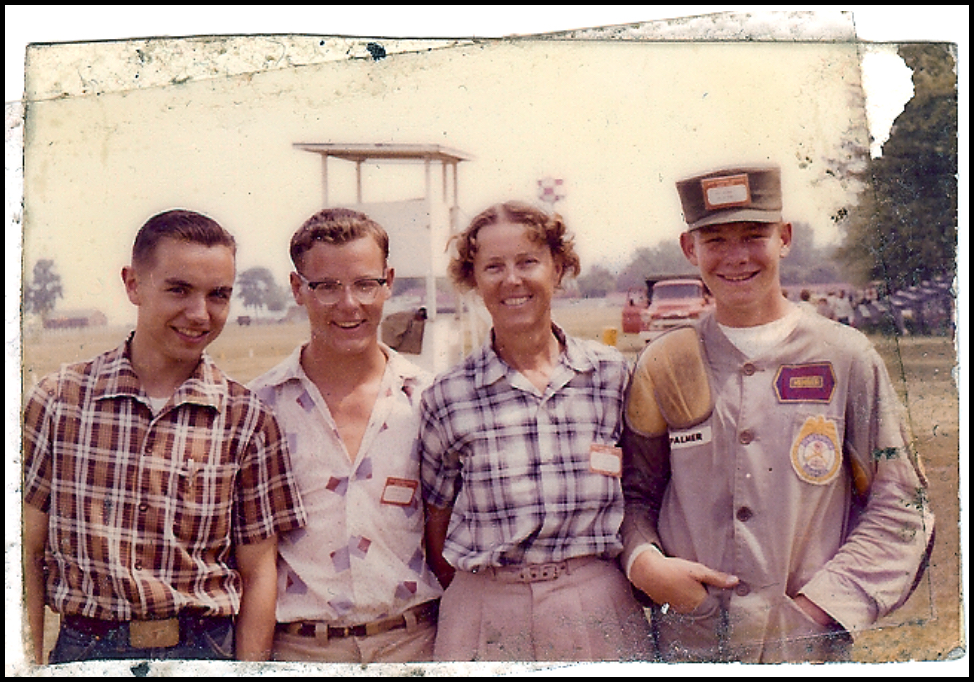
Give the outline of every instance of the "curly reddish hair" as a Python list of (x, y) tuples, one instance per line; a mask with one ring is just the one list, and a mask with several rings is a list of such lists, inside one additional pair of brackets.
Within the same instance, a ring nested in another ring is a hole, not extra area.
[(522, 225), (528, 228), (528, 237), (533, 241), (547, 246), (556, 264), (561, 268), (562, 278), (569, 272), (574, 278), (580, 273), (580, 260), (575, 250), (573, 240), (561, 216), (556, 213), (549, 213), (528, 203), (517, 201), (509, 201), (492, 205), (474, 217), (465, 230), (451, 239), (455, 249), (448, 267), (448, 273), (455, 286), (462, 291), (470, 291), (475, 288), (474, 271), (474, 261), (477, 251), (477, 236), (480, 230), (487, 226), (502, 223)]

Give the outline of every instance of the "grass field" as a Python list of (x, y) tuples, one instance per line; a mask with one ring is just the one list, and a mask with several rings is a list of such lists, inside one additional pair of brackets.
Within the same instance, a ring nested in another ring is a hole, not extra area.
[[(927, 578), (898, 616), (897, 622), (865, 633), (857, 640), (855, 659), (866, 662), (918, 660), (929, 661), (955, 658), (965, 645), (960, 576), (959, 491), (959, 400), (952, 372), (957, 363), (955, 350), (951, 339), (926, 337), (892, 339), (875, 336), (874, 340), (908, 408), (918, 449), (924, 461), (930, 484), (930, 496), (937, 519), (937, 540)], [(242, 327), (229, 324), (221, 337), (210, 347), (210, 354), (229, 375), (244, 383), (284, 359), (307, 335), (307, 323)], [(85, 359), (117, 345), (128, 331), (112, 327), (49, 333), (27, 333), (23, 339), (25, 387), (66, 361)], [(605, 328), (620, 328), (621, 307), (598, 302), (559, 305), (555, 312), (556, 321), (574, 336), (602, 340)], [(637, 336), (618, 333), (616, 346), (632, 358), (642, 346)]]

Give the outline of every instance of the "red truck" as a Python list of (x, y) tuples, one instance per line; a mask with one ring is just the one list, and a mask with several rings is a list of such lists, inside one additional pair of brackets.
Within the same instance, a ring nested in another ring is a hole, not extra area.
[(632, 288), (628, 293), (622, 313), (622, 329), (623, 333), (638, 334), (644, 341), (648, 341), (665, 331), (700, 317), (703, 313), (713, 308), (714, 303), (710, 291), (700, 278), (692, 276), (675, 276), (646, 279), (646, 290)]

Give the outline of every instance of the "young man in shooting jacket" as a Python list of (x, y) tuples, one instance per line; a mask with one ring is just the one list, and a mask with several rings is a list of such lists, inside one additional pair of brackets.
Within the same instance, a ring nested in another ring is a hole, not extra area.
[(927, 506), (925, 478), (911, 444), (902, 409), (880, 357), (862, 333), (805, 311), (782, 296), (778, 265), (792, 245), (792, 225), (782, 220), (780, 169), (773, 167), (724, 169), (676, 183), (688, 228), (680, 237), (681, 247), (715, 296), (716, 311), (687, 327), (671, 331), (650, 344), (639, 358), (626, 408), (624, 488), (627, 499), (623, 563), (631, 582), (654, 602), (653, 622), (662, 658), (668, 661), (721, 661), (770, 662), (848, 660), (853, 635), (905, 603), (923, 571), (933, 538), (933, 518)]

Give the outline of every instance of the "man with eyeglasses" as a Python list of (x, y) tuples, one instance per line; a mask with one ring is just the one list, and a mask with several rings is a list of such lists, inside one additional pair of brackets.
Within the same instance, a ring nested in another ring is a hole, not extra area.
[(378, 340), (384, 304), (390, 296), (395, 271), (388, 266), (389, 238), (384, 229), (364, 214), (348, 209), (325, 209), (312, 216), (291, 238), (290, 253), (295, 269), (289, 280), (295, 300), (307, 309), (311, 336), (289, 358), (251, 383), (251, 387), (271, 406), (287, 436), (296, 477), (308, 515), (307, 527), (282, 537), (279, 547), (277, 622), (273, 654), (274, 660), (369, 663), (431, 660), (440, 585), (427, 566), (422, 545), (423, 520), (416, 449), (420, 394), (432, 378)]

